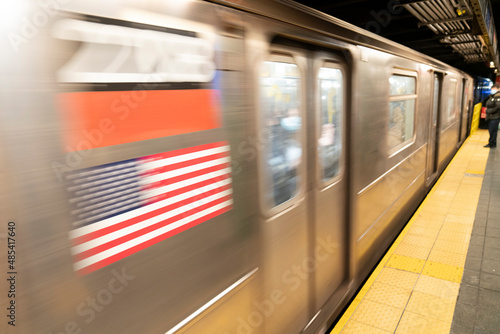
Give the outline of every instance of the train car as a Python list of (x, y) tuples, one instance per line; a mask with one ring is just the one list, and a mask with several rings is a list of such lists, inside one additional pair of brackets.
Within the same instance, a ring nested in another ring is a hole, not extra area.
[(465, 139), (471, 107), (473, 80), (469, 75), (429, 57), (337, 19), (290, 1), (209, 1), (187, 0), (50, 1), (42, 3), (25, 0), (12, 3), (13, 10), (3, 20), (0, 104), (2, 244), (9, 252), (2, 262), (9, 293), (2, 293), (5, 333), (216, 333), (220, 334), (281, 333), (324, 333), (360, 286)]

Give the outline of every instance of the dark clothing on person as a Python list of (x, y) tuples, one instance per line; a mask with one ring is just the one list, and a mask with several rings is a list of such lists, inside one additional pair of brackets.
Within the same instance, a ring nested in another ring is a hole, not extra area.
[(489, 132), (490, 136), (488, 145), (490, 146), (488, 147), (496, 147), (498, 127), (500, 123), (500, 119), (494, 119), (489, 121)]
[(490, 136), (488, 144), (484, 147), (496, 147), (497, 141), (497, 136), (498, 128), (500, 121), (500, 91), (495, 94), (490, 96), (486, 102), (486, 120), (489, 121), (489, 132)]
[(487, 99), (486, 104), (487, 109), (486, 112), (486, 116), (487, 120), (498, 119), (500, 119), (500, 92), (495, 93), (497, 94), (492, 95)]

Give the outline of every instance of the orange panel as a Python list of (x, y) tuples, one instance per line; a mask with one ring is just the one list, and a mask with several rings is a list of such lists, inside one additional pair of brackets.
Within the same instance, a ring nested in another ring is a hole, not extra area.
[(217, 90), (193, 89), (191, 90), (150, 90), (75, 92), (59, 94), (58, 99), (63, 116), (65, 148), (68, 151), (77, 151), (163, 137), (189, 133), (217, 128), (221, 126)]

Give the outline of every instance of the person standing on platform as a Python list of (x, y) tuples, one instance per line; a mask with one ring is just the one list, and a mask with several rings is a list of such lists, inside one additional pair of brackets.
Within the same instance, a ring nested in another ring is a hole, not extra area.
[(493, 85), (491, 89), (491, 94), (486, 102), (486, 120), (489, 121), (489, 133), (490, 135), (488, 144), (483, 147), (489, 148), (495, 148), (497, 143), (497, 136), (498, 128), (500, 121), (500, 85)]

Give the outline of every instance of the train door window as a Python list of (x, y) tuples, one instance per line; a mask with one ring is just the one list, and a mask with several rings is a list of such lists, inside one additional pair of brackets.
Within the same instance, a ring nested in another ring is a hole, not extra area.
[(409, 72), (403, 71), (399, 72), (389, 78), (390, 89), (388, 127), (387, 138), (389, 152), (393, 152), (408, 144), (413, 140), (414, 130), (415, 108), (417, 95), (416, 94), (416, 76)]
[(433, 126), (437, 126), (438, 115), (439, 101), (439, 96), (440, 84), (439, 77), (436, 73), (434, 76), (434, 88), (433, 107)]
[(318, 95), (319, 123), (318, 154), (321, 176), (321, 180), (325, 183), (339, 175), (340, 171), (342, 153), (343, 103), (344, 86), (343, 81), (343, 72), (333, 63), (326, 63), (319, 69), (318, 76)]
[(269, 210), (288, 202), (299, 194), (302, 180), (301, 170), (303, 146), (303, 136), (302, 131), (303, 123), (301, 109), (301, 77), (299, 67), (294, 63), (292, 56), (274, 55), (271, 59), (262, 63), (260, 70), (259, 86), (260, 92), (260, 130), (264, 136), (264, 143), (262, 151), (263, 174), (262, 186), (264, 203)]
[(460, 105), (457, 115), (461, 115), (463, 106), (463, 91), (464, 87), (463, 82), (457, 82), (457, 85), (459, 85), (458, 94), (456, 98), (458, 99), (455, 101), (459, 101)]
[(446, 114), (447, 116), (447, 124), (449, 125), (456, 117), (455, 105), (456, 101), (457, 85), (457, 80), (455, 79), (450, 79), (449, 94), (448, 93), (447, 110)]

